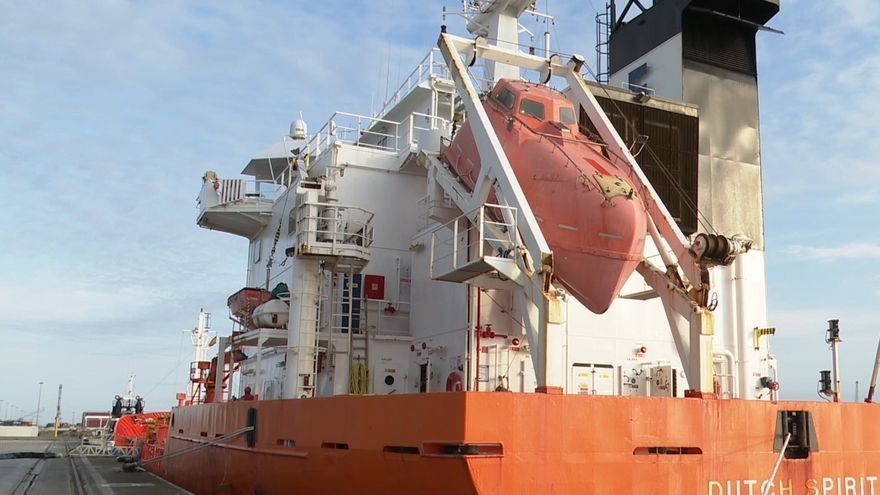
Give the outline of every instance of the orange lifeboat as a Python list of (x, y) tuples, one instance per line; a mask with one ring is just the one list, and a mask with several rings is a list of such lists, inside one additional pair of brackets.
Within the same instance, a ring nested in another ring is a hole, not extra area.
[[(604, 154), (603, 146), (591, 140), (578, 129), (575, 106), (562, 94), (544, 85), (512, 80), (501, 80), (495, 86), (483, 105), (526, 198), (554, 255), (554, 279), (594, 313), (604, 313), (643, 257), (647, 218), (644, 207), (622, 172)], [(441, 157), (471, 191), (480, 172), (480, 159), (470, 126), (465, 122)], [(493, 191), (488, 202), (496, 202)]]

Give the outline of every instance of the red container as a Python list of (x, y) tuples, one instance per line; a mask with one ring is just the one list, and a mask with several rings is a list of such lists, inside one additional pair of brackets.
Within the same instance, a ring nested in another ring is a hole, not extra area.
[(367, 299), (378, 300), (385, 300), (385, 277), (380, 275), (364, 275), (364, 294)]

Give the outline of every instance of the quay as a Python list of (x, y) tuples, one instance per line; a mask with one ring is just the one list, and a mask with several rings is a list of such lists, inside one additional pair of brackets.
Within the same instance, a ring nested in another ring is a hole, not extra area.
[(178, 495), (189, 493), (145, 471), (124, 472), (121, 465), (113, 456), (68, 456), (68, 452), (79, 444), (78, 439), (69, 437), (49, 438), (0, 438), (0, 495), (57, 495), (67, 493), (74, 495)]

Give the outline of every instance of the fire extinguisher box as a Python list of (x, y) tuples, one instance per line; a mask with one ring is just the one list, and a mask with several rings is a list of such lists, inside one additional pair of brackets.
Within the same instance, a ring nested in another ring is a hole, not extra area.
[(365, 275), (364, 280), (364, 292), (367, 299), (378, 300), (385, 300), (385, 277), (380, 275)]

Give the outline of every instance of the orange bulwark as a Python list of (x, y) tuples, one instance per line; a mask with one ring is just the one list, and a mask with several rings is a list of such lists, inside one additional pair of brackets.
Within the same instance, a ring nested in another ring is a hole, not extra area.
[(154, 412), (152, 413), (133, 414), (122, 416), (116, 423), (113, 433), (114, 437), (113, 446), (118, 447), (135, 447), (139, 453), (140, 461), (147, 461), (162, 455), (165, 449), (165, 442), (168, 436), (168, 424), (171, 413), (165, 412)]
[(254, 424), (253, 438), (245, 434), (180, 455), (164, 465), (149, 468), (193, 493), (277, 493), (562, 494), (660, 495), (664, 494), (759, 495), (776, 462), (786, 431), (793, 434), (774, 484), (766, 493), (777, 495), (880, 495), (880, 436), (873, 432), (880, 423), (880, 408), (873, 405), (563, 395), (463, 392), (390, 396), (340, 396), (324, 398), (208, 404), (175, 409), (171, 420), (166, 455), (190, 448)]

